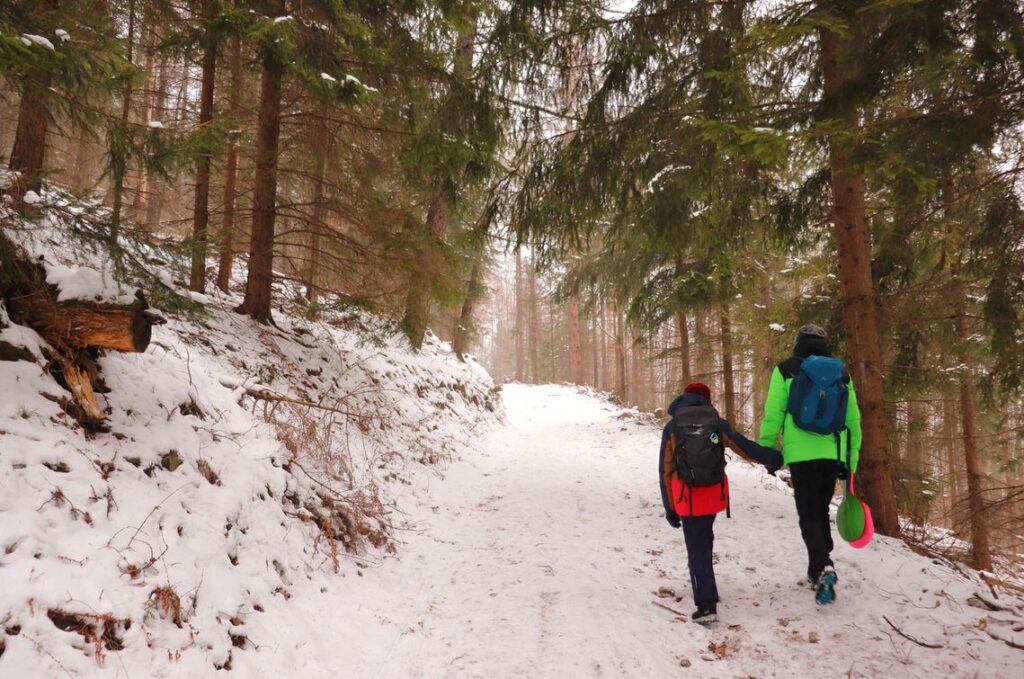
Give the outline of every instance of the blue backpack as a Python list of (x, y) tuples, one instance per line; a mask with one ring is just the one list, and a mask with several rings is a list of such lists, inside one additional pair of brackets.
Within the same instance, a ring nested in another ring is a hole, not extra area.
[(821, 434), (835, 434), (845, 429), (849, 394), (843, 361), (834, 358), (813, 355), (804, 359), (799, 369), (794, 376), (790, 388), (787, 410), (798, 427), (804, 430)]

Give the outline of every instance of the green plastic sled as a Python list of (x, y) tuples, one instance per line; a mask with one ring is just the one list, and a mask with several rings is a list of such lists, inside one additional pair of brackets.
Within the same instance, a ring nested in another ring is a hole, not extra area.
[(847, 482), (846, 492), (837, 512), (836, 522), (838, 531), (841, 537), (855, 548), (862, 549), (870, 543), (874, 534), (874, 527), (873, 520), (869, 506), (854, 494), (853, 487), (853, 476), (851, 473)]
[(861, 500), (852, 494), (848, 493), (844, 497), (838, 509), (836, 520), (837, 528), (840, 535), (846, 542), (852, 542), (862, 537), (864, 533), (866, 523), (864, 506)]

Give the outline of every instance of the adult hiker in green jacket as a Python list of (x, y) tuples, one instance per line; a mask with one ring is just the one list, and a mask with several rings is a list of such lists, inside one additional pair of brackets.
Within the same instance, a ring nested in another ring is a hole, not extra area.
[(814, 589), (818, 604), (831, 604), (835, 597), (836, 572), (830, 555), (833, 548), (829, 509), (837, 479), (856, 471), (862, 439), (861, 418), (853, 383), (846, 371), (842, 370), (841, 381), (845, 385), (847, 398), (844, 430), (833, 434), (817, 433), (798, 427), (789, 407), (791, 385), (807, 358), (813, 356), (831, 357), (827, 333), (821, 326), (811, 324), (801, 327), (798, 332), (792, 355), (777, 365), (772, 375), (765, 406), (765, 414), (761, 426), (759, 444), (766, 447), (775, 447), (781, 433), (784, 463), (790, 470), (801, 534), (808, 553), (807, 579)]

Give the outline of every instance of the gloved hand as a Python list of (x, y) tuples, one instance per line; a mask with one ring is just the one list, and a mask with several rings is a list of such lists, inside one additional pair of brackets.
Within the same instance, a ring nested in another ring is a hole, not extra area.
[(840, 464), (837, 474), (837, 479), (844, 481), (848, 478), (849, 471), (845, 464)]
[(774, 476), (782, 467), (784, 463), (782, 453), (777, 450), (773, 450), (769, 463), (765, 465), (768, 474)]
[(671, 527), (675, 528), (679, 528), (681, 525), (681, 519), (676, 513), (672, 512), (666, 512), (666, 519)]

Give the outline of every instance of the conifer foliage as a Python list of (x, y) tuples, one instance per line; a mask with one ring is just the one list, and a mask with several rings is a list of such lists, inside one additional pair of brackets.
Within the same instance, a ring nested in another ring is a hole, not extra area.
[(0, 155), (18, 179), (6, 190), (27, 214), (50, 184), (86, 194), (110, 210), (97, 228), (119, 272), (129, 277), (128, 242), (175, 244), (180, 278), (196, 293), (234, 295), (239, 313), (273, 324), (275, 304), (300, 303), (311, 318), (327, 307), (367, 307), (384, 314), (417, 350), (433, 331), (459, 355), (482, 353), (498, 378), (585, 383), (652, 411), (691, 380), (708, 381), (729, 420), (756, 433), (772, 367), (791, 350), (793, 330), (808, 321), (827, 326), (856, 383), (865, 429), (859, 485), (883, 534), (923, 534), (928, 523), (947, 526), (972, 545), (963, 557), (981, 569), (1020, 545), (1024, 522), (1024, 188), (1024, 8), (1015, 0), (752, 2), (748, 0), (511, 0), (499, 3), (476, 0), (186, 0), (14, 0), (0, 3)]

